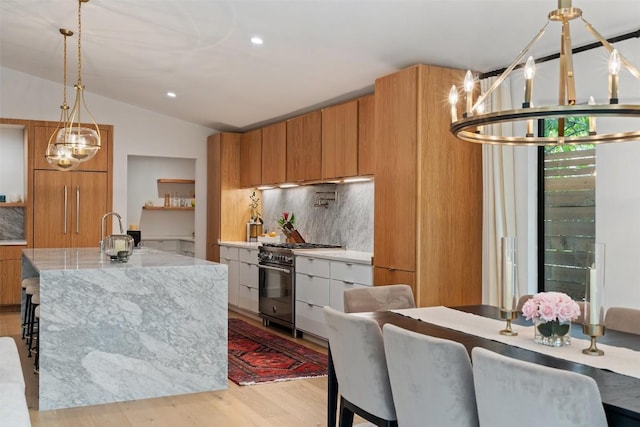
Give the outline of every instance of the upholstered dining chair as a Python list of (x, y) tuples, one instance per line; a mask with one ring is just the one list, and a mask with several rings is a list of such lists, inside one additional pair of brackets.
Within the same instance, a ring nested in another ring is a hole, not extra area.
[(411, 287), (405, 284), (389, 285), (346, 289), (344, 292), (344, 311), (347, 313), (368, 312), (408, 308), (416, 308), (415, 301)]
[(606, 427), (607, 423), (599, 391), (595, 380), (587, 376), (573, 372), (548, 367), (504, 356), (480, 347), (476, 347), (472, 349), (473, 371), (473, 378), (480, 425), (496, 427), (537, 427), (542, 426), (567, 427)]
[(604, 322), (606, 328), (628, 333), (636, 334), (640, 335), (640, 310), (636, 309), (619, 307), (609, 307), (606, 312)]
[(519, 299), (517, 305), (517, 311), (522, 311), (522, 308), (524, 305), (529, 299), (533, 297), (533, 295), (529, 294), (525, 294), (527, 295), (522, 295)]
[(426, 425), (454, 427), (478, 427), (478, 421), (473, 384), (472, 366), (467, 351), (463, 345), (457, 342), (425, 335), (411, 331), (386, 323), (383, 328), (384, 345), (390, 382), (399, 426), (406, 427), (421, 427)]
[(341, 312), (326, 305), (323, 310), (327, 326), (328, 339), (340, 392), (339, 427), (353, 426), (354, 413), (380, 427), (397, 427), (396, 414), (387, 369), (382, 333), (377, 322), (371, 319)]

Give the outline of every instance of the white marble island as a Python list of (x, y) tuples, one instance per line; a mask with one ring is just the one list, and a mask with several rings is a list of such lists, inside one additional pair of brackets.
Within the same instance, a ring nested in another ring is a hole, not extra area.
[(225, 389), (227, 384), (227, 266), (198, 259), (150, 249), (136, 249), (127, 263), (113, 262), (96, 248), (66, 249), (23, 249), (23, 277), (41, 276), (39, 409), (44, 410)]

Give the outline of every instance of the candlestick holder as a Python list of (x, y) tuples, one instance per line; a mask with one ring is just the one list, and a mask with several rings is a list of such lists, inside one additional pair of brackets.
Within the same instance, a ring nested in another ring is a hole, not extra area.
[(583, 330), (584, 334), (590, 336), (591, 341), (589, 348), (582, 350), (582, 353), (587, 355), (594, 356), (604, 356), (605, 352), (597, 348), (596, 340), (598, 336), (603, 336), (605, 331), (604, 325), (600, 324), (583, 324)]
[(498, 332), (500, 335), (511, 336), (517, 336), (518, 332), (512, 330), (512, 321), (518, 317), (518, 310), (504, 310), (500, 309), (500, 318), (506, 320), (506, 328)]

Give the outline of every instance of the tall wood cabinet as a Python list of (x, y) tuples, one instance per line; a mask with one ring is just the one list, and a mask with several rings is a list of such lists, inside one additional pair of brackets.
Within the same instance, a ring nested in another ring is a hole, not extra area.
[[(56, 128), (56, 122), (34, 122), (32, 129), (33, 141), (31, 147), (29, 191), (32, 215), (28, 219), (31, 223), (27, 240), (31, 246), (38, 248), (75, 247), (98, 247), (101, 236), (101, 217), (112, 209), (112, 142), (113, 128), (108, 125), (100, 125), (102, 147), (94, 158), (81, 164), (75, 171), (57, 171), (50, 166), (44, 156), (49, 138)], [(111, 233), (111, 222), (107, 221), (106, 232)]]
[(322, 139), (321, 134), (322, 112), (319, 110), (288, 120), (287, 123), (287, 137), (286, 142), (287, 152), (286, 163), (287, 161), (286, 175), (287, 181), (294, 182), (320, 180), (322, 175), (321, 165), (322, 151)]
[(246, 241), (246, 224), (250, 217), (249, 197), (252, 191), (240, 188), (240, 134), (223, 132), (209, 136), (207, 140), (207, 245), (206, 255), (207, 260), (219, 262), (220, 254), (219, 240), (226, 241)]
[(350, 177), (358, 175), (358, 101), (355, 100), (332, 106), (322, 109), (322, 179)]
[(418, 306), (475, 304), (481, 302), (482, 220), (482, 161), (480, 145), (468, 143), (458, 140), (450, 134), (448, 110), (442, 101), (452, 84), (463, 80), (464, 71), (421, 65), (417, 65), (378, 79), (375, 84), (375, 132), (374, 281), (376, 285), (395, 283), (407, 283), (412, 285)]

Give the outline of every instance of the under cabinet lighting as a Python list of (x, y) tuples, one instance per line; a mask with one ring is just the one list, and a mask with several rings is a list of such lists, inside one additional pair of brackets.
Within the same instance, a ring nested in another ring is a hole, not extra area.
[(261, 37), (257, 36), (253, 36), (251, 39), (251, 42), (255, 45), (262, 45), (263, 43), (263, 39)]
[(279, 188), (289, 188), (298, 187), (298, 185), (297, 184), (289, 183), (279, 184)]
[(343, 180), (343, 183), (347, 183), (366, 182), (371, 181), (371, 178), (357, 177), (355, 178), (348, 178)]
[(267, 190), (272, 189), (275, 187), (271, 186), (259, 186), (255, 188), (258, 190)]
[(177, 98), (175, 97), (177, 96), (175, 92), (168, 92), (166, 93), (167, 97), (173, 98)]

